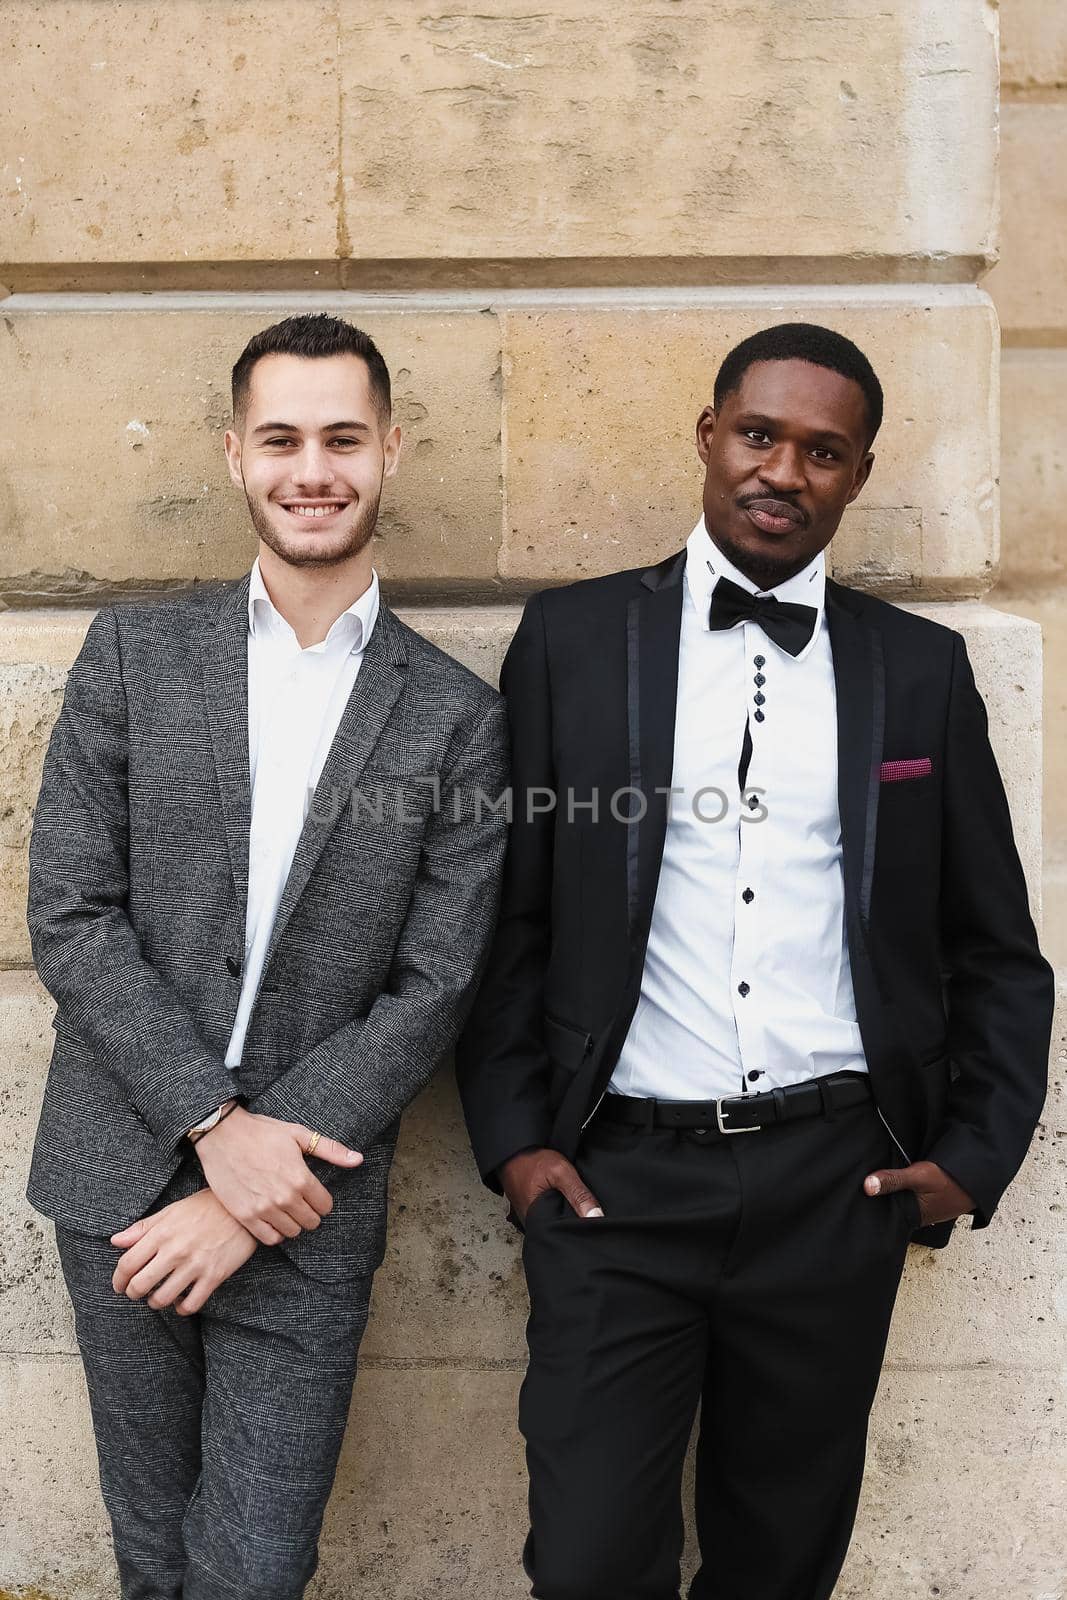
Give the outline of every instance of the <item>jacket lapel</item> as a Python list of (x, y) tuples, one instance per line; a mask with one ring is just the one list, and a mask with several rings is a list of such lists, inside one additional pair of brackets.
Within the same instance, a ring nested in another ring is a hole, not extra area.
[(202, 641), (201, 660), (207, 713), (236, 895), (242, 908), (247, 901), (248, 851), (251, 807), (248, 750), (247, 614), (249, 575), (223, 592), (215, 624)]
[(630, 785), (643, 797), (647, 808), (642, 819), (627, 830), (627, 890), (631, 940), (643, 950), (651, 917), (664, 846), (673, 763), (680, 631), (686, 554), (684, 550), (642, 574), (640, 592), (627, 604), (627, 710)]
[(846, 903), (859, 914), (865, 928), (869, 923), (885, 720), (885, 678), (881, 631), (865, 616), (861, 594), (828, 580), (826, 587), (826, 606), (836, 690), (838, 739), (838, 791)]
[(308, 809), (276, 915), (262, 970), (267, 970), (294, 909), (309, 880), (340, 815), (345, 810), (406, 682), (407, 656), (400, 628), (388, 607), (381, 602), (376, 623)]

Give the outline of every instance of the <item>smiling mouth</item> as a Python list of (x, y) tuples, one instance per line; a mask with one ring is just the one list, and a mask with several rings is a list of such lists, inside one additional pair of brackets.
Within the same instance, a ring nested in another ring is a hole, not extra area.
[(344, 509), (348, 502), (344, 501), (327, 501), (325, 502), (295, 502), (283, 503), (283, 509), (291, 515), (307, 520), (322, 519), (330, 516)]

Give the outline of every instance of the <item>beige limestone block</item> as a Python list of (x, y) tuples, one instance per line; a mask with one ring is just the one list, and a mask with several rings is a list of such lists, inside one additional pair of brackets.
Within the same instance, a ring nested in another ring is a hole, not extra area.
[(1002, 447), (1002, 507), (1001, 582), (1014, 586), (1063, 581), (1067, 576), (1067, 349), (1010, 348), (1003, 352), (1001, 370)]
[(507, 580), (562, 582), (657, 560), (683, 545), (700, 512), (702, 473), (693, 438), (696, 418), (711, 399), (715, 373), (728, 350), (743, 337), (779, 321), (823, 322), (854, 339), (869, 355), (886, 391), (886, 419), (876, 445), (876, 467), (865, 492), (847, 513), (832, 551), (836, 576), (887, 592), (980, 593), (990, 584), (996, 561), (996, 328), (991, 306), (977, 290), (710, 292), (698, 304), (660, 302), (507, 309), (505, 317), (505, 435), (507, 442), (507, 510), (500, 571)]
[(1067, 12), (1059, 0), (1000, 0), (1000, 51), (1002, 83), (1005, 88), (1062, 88), (1067, 85)]
[(917, 259), (935, 275), (947, 256), (980, 257), (991, 249), (995, 195), (995, 41), (985, 0), (906, 0), (872, 9), (867, 0), (798, 0), (784, 28), (776, 11), (735, 0), (708, 7), (629, 0), (615, 7), (550, 0), (533, 11), (521, 0), (468, 12), (398, 0), (384, 8), (350, 0), (218, 4), (211, 0), (9, 0), (4, 6), (6, 76), (21, 88), (0, 116), (0, 223), (8, 266), (161, 263), (311, 263), (499, 260), (737, 261), (849, 262), (861, 273), (877, 258)]
[(168, 0), (164, 6), (135, 0), (5, 0), (2, 9), (5, 78), (19, 88), (0, 102), (0, 249), (6, 261), (47, 263), (329, 259), (338, 251), (337, 25), (333, 7), (313, 0), (216, 4), (209, 0)]
[(1006, 338), (1019, 342), (1058, 341), (1067, 325), (1067, 97), (1049, 101), (1007, 103), (1001, 112), (1002, 244), (1000, 261), (985, 281), (996, 303)]
[[(0, 334), (0, 381), (6, 400), (0, 428), (0, 597), (24, 604), (103, 591), (142, 590), (237, 576), (250, 567), (257, 547), (243, 498), (228, 480), (221, 443), (229, 414), (229, 370), (251, 334), (301, 306), (274, 302), (253, 313), (248, 300), (213, 299), (211, 310), (114, 310), (105, 296), (74, 313), (6, 310)], [(400, 472), (383, 496), (376, 561), (383, 578), (429, 586), (494, 580), (501, 521), (499, 355), (497, 321), (476, 311), (383, 313), (361, 300), (358, 318), (381, 345), (394, 377), (395, 416), (405, 435)]]
[[(1055, 1369), (1022, 1370), (1005, 1361), (992, 1367), (957, 1369), (929, 1365), (922, 1370), (886, 1374), (873, 1412), (865, 1483), (853, 1542), (837, 1593), (844, 1600), (927, 1600), (932, 1593), (967, 1600), (1052, 1600), (1062, 1589), (1062, 1530), (1067, 1479), (1062, 1381)], [(486, 1600), (520, 1600), (528, 1591), (517, 1562), (526, 1529), (524, 1466), (515, 1421), (519, 1373), (509, 1370), (418, 1365), (368, 1366), (360, 1372), (336, 1481), (323, 1530), (321, 1564), (308, 1600), (346, 1600), (365, 1591), (385, 1600), (478, 1594)], [(51, 1600), (115, 1600), (117, 1591), (95, 1473), (85, 1384), (75, 1358), (0, 1359), (0, 1409), (11, 1422), (0, 1436), (0, 1517), (6, 1533), (1, 1583), (36, 1586)], [(696, 1564), (692, 1537), (684, 1560), (687, 1576)]]
[(550, 0), (533, 10), (521, 0), (472, 12), (396, 0), (385, 10), (342, 0), (343, 173), (352, 256), (480, 258), (811, 258), (983, 253), (989, 246), (993, 211), (995, 46), (984, 5), (975, 0), (947, 8), (913, 0), (873, 9), (863, 0), (842, 0), (832, 12), (811, 0), (790, 7), (787, 27), (775, 9), (732, 0), (708, 8), (627, 0), (606, 15), (602, 6)]
[(1042, 630), (1044, 650), (1044, 755), (1043, 950), (1056, 969), (1067, 971), (1067, 736), (1067, 586), (1044, 584), (1027, 587), (998, 586), (991, 598), (998, 608), (1036, 623)]

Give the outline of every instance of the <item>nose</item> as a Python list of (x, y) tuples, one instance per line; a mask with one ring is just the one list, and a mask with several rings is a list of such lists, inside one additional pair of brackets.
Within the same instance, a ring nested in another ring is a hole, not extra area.
[(770, 492), (783, 495), (799, 493), (805, 488), (806, 482), (802, 452), (795, 446), (782, 441), (760, 463), (759, 476)]
[(296, 457), (291, 460), (290, 469), (292, 481), (295, 487), (309, 494), (328, 490), (336, 479), (329, 454), (317, 440), (306, 440)]

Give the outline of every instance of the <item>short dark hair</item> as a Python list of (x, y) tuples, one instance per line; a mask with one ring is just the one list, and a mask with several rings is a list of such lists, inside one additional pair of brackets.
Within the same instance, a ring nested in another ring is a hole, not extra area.
[(233, 415), (236, 421), (247, 405), (252, 369), (261, 358), (274, 354), (287, 354), (309, 359), (353, 354), (365, 362), (368, 371), (371, 397), (381, 420), (387, 422), (391, 413), (391, 386), (388, 368), (376, 345), (369, 335), (352, 324), (324, 313), (310, 313), (286, 318), (260, 331), (251, 338), (232, 369), (231, 384)]
[(760, 362), (794, 360), (805, 361), (838, 373), (856, 382), (863, 391), (867, 406), (869, 426), (868, 444), (873, 442), (882, 422), (884, 402), (882, 387), (867, 357), (850, 339), (825, 327), (804, 323), (784, 323), (758, 332), (734, 347), (725, 358), (714, 382), (714, 405), (718, 411), (728, 395), (736, 392), (750, 367)]

